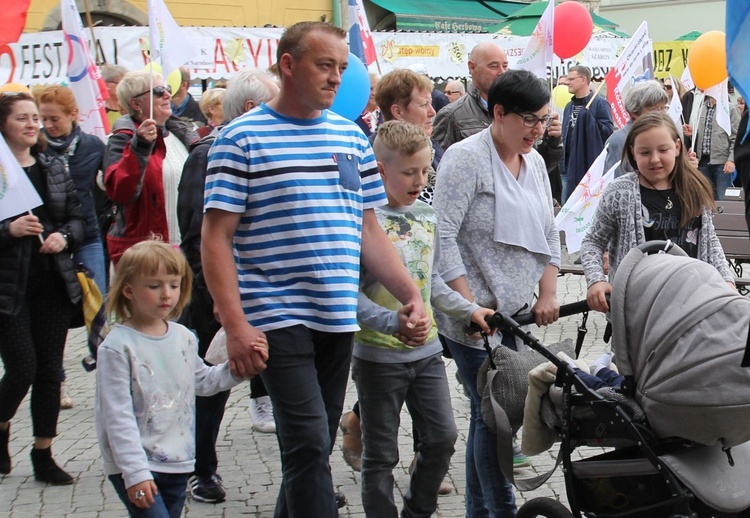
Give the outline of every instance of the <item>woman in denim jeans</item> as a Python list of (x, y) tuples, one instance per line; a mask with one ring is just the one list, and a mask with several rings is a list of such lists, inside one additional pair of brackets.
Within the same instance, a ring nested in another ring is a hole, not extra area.
[[(493, 120), (489, 128), (450, 147), (446, 152), (439, 166), (433, 205), (438, 216), (441, 252), (438, 270), (448, 285), (468, 299), (482, 306), (513, 314), (525, 305), (531, 305), (537, 325), (546, 325), (557, 320), (559, 312), (556, 290), (560, 258), (559, 234), (555, 224), (550, 186), (544, 160), (532, 147), (552, 121), (548, 105), (551, 93), (543, 82), (527, 71), (508, 71), (496, 79), (489, 92), (488, 101)], [(481, 414), (481, 397), (476, 386), (477, 372), (486, 355), (478, 336), (469, 336), (463, 323), (436, 311), (438, 327), (452, 354), (470, 399), (471, 417), (466, 454), (466, 517), (511, 517), (516, 515), (515, 500), (511, 486), (502, 475), (497, 461), (496, 436), (483, 422)], [(498, 334), (490, 338), (493, 345), (516, 346), (514, 336)], [(538, 285), (540, 291), (535, 302), (533, 293)]]

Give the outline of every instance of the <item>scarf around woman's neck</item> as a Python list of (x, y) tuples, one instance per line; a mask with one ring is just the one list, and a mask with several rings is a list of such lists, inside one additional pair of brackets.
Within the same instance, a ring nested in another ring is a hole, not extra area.
[(544, 208), (538, 185), (530, 166), (528, 155), (521, 155), (521, 167), (517, 180), (512, 174), (499, 156), (492, 137), (491, 129), (487, 128), (484, 135), (491, 154), (492, 170), (495, 192), (495, 204), (494, 241), (524, 248), (530, 252), (552, 256), (543, 223)]
[(80, 141), (81, 129), (79, 125), (74, 125), (70, 134), (64, 137), (57, 138), (53, 138), (48, 135), (46, 130), (42, 130), (49, 146), (53, 150), (59, 155), (67, 158), (73, 156), (77, 146)]

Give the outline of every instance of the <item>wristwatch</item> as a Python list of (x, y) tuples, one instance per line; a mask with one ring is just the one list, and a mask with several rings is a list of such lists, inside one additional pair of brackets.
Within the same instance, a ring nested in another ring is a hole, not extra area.
[(65, 245), (63, 249), (63, 250), (67, 250), (70, 240), (70, 235), (67, 231), (60, 230), (59, 232), (62, 236), (65, 241)]

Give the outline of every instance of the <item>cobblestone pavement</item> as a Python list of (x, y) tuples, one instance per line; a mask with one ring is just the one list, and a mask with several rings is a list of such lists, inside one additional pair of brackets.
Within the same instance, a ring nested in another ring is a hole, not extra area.
[[(69, 334), (65, 356), (68, 389), (75, 403), (74, 409), (60, 411), (59, 434), (53, 445), (54, 456), (77, 480), (73, 486), (49, 487), (34, 480), (28, 455), (32, 443), (28, 399), (22, 404), (12, 425), (11, 452), (13, 459), (13, 472), (0, 478), (0, 516), (26, 518), (34, 516), (55, 517), (73, 516), (77, 518), (120, 517), (125, 515), (124, 507), (103, 475), (94, 422), (94, 405), (95, 375), (84, 371), (79, 361), (87, 354), (83, 330), (74, 330)], [(218, 442), (219, 471), (227, 488), (227, 501), (217, 505), (187, 501), (184, 516), (199, 517), (272, 516), (281, 477), (277, 443), (274, 435), (253, 431), (248, 411), (250, 385), (246, 383), (235, 388), (229, 401)], [(459, 517), (464, 515), (465, 476), (464, 471), (465, 442), (469, 424), (469, 405), (455, 376), (456, 368), (450, 359), (446, 362), (459, 438), (448, 475), (457, 491), (439, 499), (438, 517)], [(334, 485), (348, 497), (349, 505), (340, 510), (340, 516), (353, 517), (364, 516), (360, 496), (360, 476), (344, 463), (339, 440), (331, 457)], [(397, 504), (408, 485), (407, 469), (412, 457), (411, 419), (405, 410), (402, 414), (400, 442), (401, 461), (394, 471)], [(587, 325), (588, 331), (582, 353), (585, 359), (595, 359), (605, 347), (601, 339), (605, 323), (602, 315), (592, 313)], [(568, 503), (560, 469), (538, 490), (528, 493), (516, 492), (519, 506), (528, 499), (541, 496), (553, 497)], [(546, 343), (553, 343), (567, 337), (575, 339), (580, 318), (574, 317), (562, 320), (536, 333)], [(559, 279), (558, 295), (562, 303), (577, 301), (585, 296), (585, 282), (582, 276), (568, 275)], [(532, 467), (519, 470), (518, 476), (544, 472), (554, 465), (557, 447), (552, 451), (534, 458)], [(350, 381), (345, 406), (350, 406), (356, 399), (356, 388)]]

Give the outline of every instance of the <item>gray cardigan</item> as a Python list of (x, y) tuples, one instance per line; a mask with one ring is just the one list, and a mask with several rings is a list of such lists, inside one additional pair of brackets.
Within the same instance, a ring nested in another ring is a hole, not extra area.
[[(529, 170), (536, 180), (537, 194), (543, 201), (547, 211), (544, 223), (546, 238), (553, 256), (530, 252), (523, 248), (493, 241), (496, 201), (491, 152), (482, 132), (453, 145), (447, 150), (439, 166), (433, 205), (438, 216), (441, 249), (439, 273), (447, 283), (464, 275), (476, 302), (481, 306), (501, 310), (512, 315), (526, 304), (531, 305), (536, 287), (547, 265), (552, 264), (559, 266), (560, 256), (559, 233), (554, 223), (553, 205), (548, 175), (542, 159), (536, 151), (531, 151), (532, 159), (537, 165)], [(467, 337), (465, 324), (436, 310), (436, 319), (440, 332), (452, 340), (474, 348), (482, 348), (482, 343)], [(491, 336), (492, 345), (500, 345), (500, 335)]]
[[(596, 282), (608, 280), (603, 271), (603, 253), (609, 250), (609, 283), (613, 281), (620, 262), (631, 249), (645, 242), (641, 206), (641, 197), (636, 173), (629, 173), (616, 179), (605, 189), (590, 228), (583, 240), (581, 248), (581, 258), (585, 276), (589, 287)], [(728, 265), (721, 245), (715, 231), (710, 210), (704, 207), (698, 243), (698, 259), (711, 264), (716, 268), (725, 280), (734, 282), (734, 277)]]

